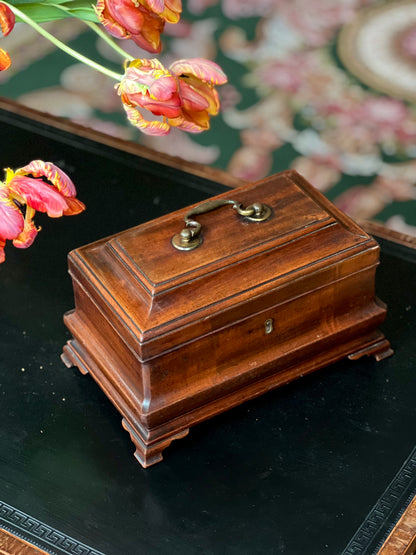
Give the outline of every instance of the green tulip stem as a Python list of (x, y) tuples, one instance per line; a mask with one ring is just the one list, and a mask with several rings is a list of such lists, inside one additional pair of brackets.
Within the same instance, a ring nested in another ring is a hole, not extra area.
[(126, 52), (113, 41), (106, 32), (102, 30), (99, 26), (92, 22), (88, 21), (84, 21), (90, 28), (110, 46), (123, 57), (123, 59), (131, 61), (134, 60), (134, 57)]
[[(114, 42), (108, 34), (100, 27), (93, 22), (86, 20), (81, 20), (92, 30), (101, 38), (115, 51), (120, 54), (123, 59), (131, 61), (135, 58), (129, 54), (122, 49), (118, 44)], [(62, 5), (56, 4), (50, 4), (54, 7), (72, 15), (69, 9)]]
[(41, 35), (63, 51), (79, 61), (100, 72), (118, 81), (122, 79), (123, 76), (97, 63), (75, 50), (66, 45), (43, 28), (24, 13), (14, 6), (4, 1), (3, 4), (7, 5), (21, 21), (25, 22)]

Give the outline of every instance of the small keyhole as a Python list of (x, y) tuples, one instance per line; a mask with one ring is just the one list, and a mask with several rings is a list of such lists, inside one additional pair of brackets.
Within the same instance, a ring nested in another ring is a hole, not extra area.
[(274, 323), (272, 318), (270, 318), (266, 320), (264, 325), (265, 327), (265, 333), (268, 334), (272, 333), (274, 329)]

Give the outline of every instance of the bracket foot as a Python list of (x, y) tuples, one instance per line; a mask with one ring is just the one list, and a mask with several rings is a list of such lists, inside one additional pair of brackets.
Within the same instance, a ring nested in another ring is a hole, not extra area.
[(378, 362), (392, 355), (394, 352), (390, 345), (389, 341), (384, 338), (359, 350), (347, 356), (351, 360), (356, 360), (364, 356), (374, 356), (375, 360)]
[(183, 430), (150, 445), (146, 445), (134, 429), (124, 417), (122, 423), (123, 428), (129, 433), (130, 437), (136, 448), (134, 455), (144, 469), (155, 464), (163, 460), (162, 451), (170, 445), (173, 440), (180, 439), (186, 436), (189, 432), (189, 427)]

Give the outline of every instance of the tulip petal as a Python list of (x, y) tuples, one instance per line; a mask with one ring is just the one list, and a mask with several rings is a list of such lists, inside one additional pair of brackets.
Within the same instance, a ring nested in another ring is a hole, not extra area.
[(38, 230), (34, 224), (32, 218), (25, 218), (24, 227), (23, 231), (13, 241), (13, 245), (18, 248), (26, 248), (30, 247), (33, 243), (37, 235)]
[(147, 0), (147, 3), (150, 9), (157, 14), (166, 21), (170, 23), (176, 23), (179, 21), (182, 10), (182, 5), (181, 0)]
[(109, 17), (116, 22), (129, 33), (134, 35), (140, 33), (144, 22), (144, 16), (142, 7), (137, 7), (132, 0), (108, 0), (105, 2)]
[(206, 103), (204, 107), (210, 115), (217, 115), (220, 108), (220, 103), (217, 91), (212, 85), (203, 82), (192, 76), (187, 78), (183, 77), (179, 77), (180, 87), (180, 94), (185, 110), (196, 111), (201, 109), (198, 105), (202, 106), (203, 101)]
[(19, 235), (23, 229), (24, 225), (24, 219), (22, 214), (16, 205), (10, 198), (7, 188), (0, 187), (0, 240), (13, 239)]
[(165, 9), (162, 15), (167, 22), (175, 24), (179, 21), (181, 15), (182, 9), (182, 5), (181, 0), (165, 0)]
[(136, 109), (128, 105), (122, 104), (125, 110), (128, 118), (130, 122), (136, 127), (146, 134), (150, 135), (159, 136), (163, 136), (169, 134), (170, 130), (169, 124), (164, 121), (149, 121), (144, 119), (140, 112)]
[(214, 62), (201, 58), (195, 58), (193, 59), (185, 59), (176, 61), (170, 65), (169, 70), (177, 76), (184, 75), (193, 75), (203, 81), (211, 83), (215, 85), (220, 85), (227, 82), (227, 77), (220, 67)]
[(188, 81), (182, 78), (178, 81), (180, 81), (180, 96), (182, 101), (185, 108), (189, 110), (201, 111), (209, 108), (210, 104), (207, 99), (203, 96), (191, 86), (186, 82)]
[[(177, 90), (177, 84), (175, 79), (169, 74), (160, 78), (156, 78), (149, 88), (149, 94), (151, 98), (161, 101), (168, 101), (175, 97)], [(180, 103), (179, 98), (177, 98), (177, 105), (181, 104)]]
[[(114, 0), (98, 0), (96, 6), (94, 7), (97, 17), (100, 22), (109, 33), (117, 38), (130, 38), (131, 33), (136, 34), (140, 32), (143, 22), (143, 16), (130, 0), (130, 2), (121, 2), (121, 7), (119, 0), (117, 1), (115, 6)], [(130, 7), (130, 19), (125, 12), (129, 10)], [(127, 24), (130, 26), (127, 30), (124, 20), (127, 20)]]
[(152, 54), (159, 54), (162, 49), (162, 44), (160, 40), (160, 33), (159, 35), (152, 33), (146, 33), (147, 38), (145, 37), (145, 33), (141, 33), (143, 34), (132, 35), (128, 37), (140, 48)]
[(8, 35), (13, 29), (15, 24), (15, 16), (13, 12), (7, 5), (0, 1), (0, 24), (1, 30), (4, 36)]
[(138, 58), (133, 60), (129, 63), (129, 69), (130, 67), (141, 68), (145, 68), (158, 69), (163, 71), (167, 71), (165, 67), (163, 65), (157, 58), (145, 59)]
[(160, 116), (171, 117), (175, 117), (179, 116), (181, 111), (180, 106), (180, 101), (175, 105), (164, 104), (164, 101), (153, 101), (149, 98), (143, 97), (141, 101), (136, 104), (150, 111), (153, 115)]
[(74, 184), (67, 174), (51, 162), (44, 162), (41, 160), (34, 160), (27, 165), (15, 171), (16, 175), (26, 175), (30, 174), (34, 177), (44, 177), (49, 180), (60, 193), (66, 197), (74, 197), (76, 194), (76, 190)]
[(197, 125), (191, 121), (186, 120), (183, 118), (177, 118), (177, 120), (168, 120), (171, 125), (171, 126), (181, 130), (184, 131), (195, 134), (201, 133), (209, 129), (209, 124), (208, 127), (202, 128)]
[(130, 96), (138, 93), (144, 96), (148, 91), (152, 98), (161, 101), (168, 101), (177, 91), (177, 83), (175, 78), (164, 68), (159, 69), (147, 68), (144, 65), (143, 68), (129, 67), (126, 71), (125, 75), (119, 86), (119, 91), (123, 94)]
[(165, 1), (163, 0), (147, 0), (147, 3), (150, 9), (154, 12), (158, 14), (160, 14), (164, 11), (165, 7)]
[(65, 197), (65, 201), (68, 207), (64, 210), (63, 214), (67, 216), (70, 215), (76, 215), (80, 213), (86, 209), (85, 204), (78, 200), (79, 199), (69, 197)]
[(49, 217), (60, 217), (68, 209), (68, 205), (64, 196), (52, 186), (45, 183), (41, 180), (19, 175), (15, 175), (12, 180), (8, 183), (10, 190), (17, 198), (21, 198), (27, 205), (37, 211), (46, 212)]
[(180, 118), (174, 119), (169, 119), (168, 121), (170, 125), (191, 133), (200, 133), (209, 129), (210, 125), (209, 115), (207, 111), (195, 112), (188, 112), (184, 109)]
[(131, 36), (123, 27), (116, 22), (105, 19), (96, 12), (99, 21), (103, 26), (109, 34), (116, 38), (121, 39), (129, 39)]
[(4, 249), (5, 245), (5, 241), (3, 241), (0, 237), (0, 263), (4, 262), (5, 258), (5, 254)]
[(142, 48), (152, 53), (160, 53), (162, 46), (160, 36), (163, 31), (166, 22), (160, 17), (158, 15), (151, 12), (144, 12), (144, 19), (140, 34), (132, 34), (131, 38)]
[(0, 48), (0, 71), (3, 71), (8, 69), (11, 65), (11, 59), (9, 55), (4, 49)]

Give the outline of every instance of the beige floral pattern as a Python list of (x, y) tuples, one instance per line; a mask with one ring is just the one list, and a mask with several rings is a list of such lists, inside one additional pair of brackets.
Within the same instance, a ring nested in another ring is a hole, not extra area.
[[(119, 109), (112, 85), (100, 80), (100, 96), (93, 94), (89, 85), (95, 79), (65, 57), (61, 80), (38, 88), (31, 86), (31, 79), (17, 79), (13, 73), (2, 75), (2, 94), (74, 119), (117, 135), (138, 140), (158, 150), (175, 154), (189, 160), (212, 164), (227, 170), (243, 180), (255, 181), (275, 172), (291, 167), (296, 169), (339, 206), (353, 217), (379, 220), (407, 233), (416, 234), (416, 104), (367, 86), (342, 63), (339, 40), (342, 32), (364, 14), (382, 5), (406, 11), (406, 2), (393, 0), (259, 0), (190, 0), (183, 2), (184, 10), (180, 23), (166, 26), (166, 36), (160, 60), (167, 66), (174, 58), (195, 56), (216, 60), (229, 76), (229, 83), (219, 91), (222, 104), (221, 116), (216, 118), (208, 134), (183, 138), (180, 131), (162, 139), (139, 136), (129, 127)], [(392, 46), (391, 56), (406, 55), (415, 68), (416, 26), (409, 25)], [(89, 32), (81, 34), (77, 23), (73, 22), (75, 39), (89, 44), (94, 54), (116, 63), (112, 52)], [(47, 64), (50, 54), (44, 50), (44, 43), (31, 38), (30, 48), (35, 72), (42, 66), (42, 60), (36, 61), (36, 45)], [(136, 57), (147, 57), (136, 45), (123, 45)], [(14, 60), (20, 45), (4, 44)]]

